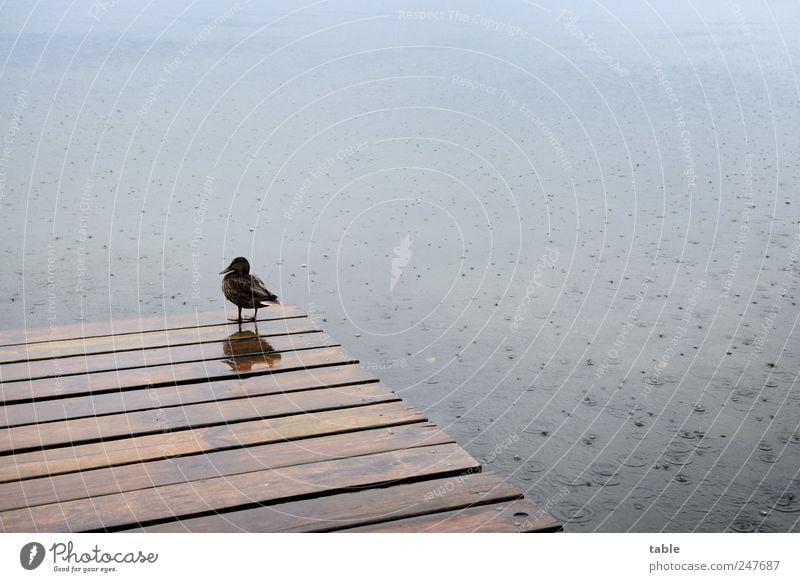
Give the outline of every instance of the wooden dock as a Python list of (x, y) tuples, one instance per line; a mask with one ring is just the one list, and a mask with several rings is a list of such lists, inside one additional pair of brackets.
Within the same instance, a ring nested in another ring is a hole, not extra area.
[(370, 373), (293, 305), (262, 309), (258, 323), (227, 323), (223, 312), (82, 324), (0, 333), (0, 532), (82, 532), (113, 531), (193, 532), (301, 532), (344, 531), (379, 532), (539, 532), (560, 530), (560, 524), (499, 475), (481, 472), (480, 463)]

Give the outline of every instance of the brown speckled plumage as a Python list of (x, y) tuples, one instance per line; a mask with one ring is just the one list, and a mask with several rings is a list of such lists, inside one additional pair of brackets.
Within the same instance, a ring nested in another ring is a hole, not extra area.
[(279, 303), (277, 296), (268, 290), (262, 279), (255, 275), (250, 274), (250, 265), (247, 259), (243, 257), (237, 257), (231, 263), (221, 274), (225, 275), (222, 282), (223, 293), (228, 300), (238, 307), (238, 321), (242, 321), (241, 309), (255, 309), (252, 320), (256, 320), (258, 308)]

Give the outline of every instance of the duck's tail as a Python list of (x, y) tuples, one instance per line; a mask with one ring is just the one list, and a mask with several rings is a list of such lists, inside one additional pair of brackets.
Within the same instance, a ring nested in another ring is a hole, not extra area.
[(261, 306), (278, 305), (281, 303), (276, 295), (272, 294), (270, 297), (260, 301)]

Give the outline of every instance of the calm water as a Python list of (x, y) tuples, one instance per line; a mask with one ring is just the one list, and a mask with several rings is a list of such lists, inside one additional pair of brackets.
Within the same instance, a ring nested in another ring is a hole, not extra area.
[(223, 304), (217, 273), (236, 255), (245, 255), (283, 300), (303, 306), (371, 368), (475, 455), (565, 521), (570, 531), (799, 531), (800, 525), (800, 335), (797, 331), (800, 246), (800, 87), (797, 74), (799, 10), (797, 2), (696, 2), (667, 7), (611, 3), (360, 2), (329, 0), (288, 9), (286, 3), (154, 2), (103, 2), (6, 2), (0, 9), (0, 239), (0, 314), (5, 328), (213, 308)]

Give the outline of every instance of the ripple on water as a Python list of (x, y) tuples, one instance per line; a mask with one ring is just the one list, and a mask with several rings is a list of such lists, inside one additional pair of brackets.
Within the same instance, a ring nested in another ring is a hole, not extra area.
[(720, 448), (719, 442), (715, 438), (707, 436), (703, 436), (698, 439), (698, 443), (696, 444), (695, 449), (696, 454), (701, 455), (707, 453), (714, 453), (719, 452)]
[(733, 395), (743, 399), (753, 399), (759, 395), (760, 390), (752, 387), (748, 388), (739, 387), (741, 388), (737, 388), (733, 391)]
[(670, 442), (667, 446), (667, 451), (670, 452), (679, 454), (691, 452), (692, 447), (686, 443), (678, 440), (675, 440)]
[(737, 388), (733, 393), (730, 399), (731, 405), (734, 409), (743, 412), (749, 412), (753, 407), (755, 399), (760, 391), (750, 388)]
[(755, 518), (747, 516), (740, 516), (733, 521), (730, 525), (730, 530), (739, 533), (747, 533), (754, 532), (760, 523), (761, 518)]
[(800, 444), (800, 431), (791, 432), (784, 431), (777, 433), (776, 439), (782, 444), (789, 444), (796, 445)]
[(537, 426), (530, 426), (523, 429), (522, 432), (529, 434), (533, 434), (535, 435), (547, 437), (552, 433), (552, 428), (540, 425), (539, 425)]
[(553, 395), (557, 393), (561, 388), (561, 384), (553, 383), (549, 383), (547, 384), (539, 384), (539, 389), (543, 391), (544, 394), (549, 395)]
[(549, 381), (545, 379), (539, 379), (532, 384), (525, 388), (526, 391), (538, 392), (551, 395), (558, 391), (560, 384)]
[(589, 521), (594, 518), (594, 513), (591, 508), (580, 503), (571, 501), (562, 501), (553, 507), (552, 511), (555, 517), (565, 523), (584, 523)]
[(680, 382), (680, 377), (678, 376), (666, 374), (662, 374), (658, 377), (663, 384), (676, 384)]
[(651, 455), (637, 452), (626, 455), (624, 454), (619, 456), (618, 459), (621, 465), (634, 468), (643, 467), (651, 463), (652, 459)]
[(597, 485), (603, 487), (610, 487), (619, 485), (621, 481), (617, 476), (613, 475), (609, 476), (596, 475), (592, 478), (592, 482)]
[(527, 481), (531, 480), (535, 477), (537, 473), (544, 471), (546, 467), (544, 463), (534, 460), (528, 462), (524, 465), (520, 471), (520, 475), (522, 479)]
[(797, 372), (796, 370), (792, 370), (785, 366), (770, 362), (766, 362), (763, 367), (763, 371), (767, 373), (767, 379), (771, 381), (775, 381), (783, 383), (794, 383)]
[(528, 462), (527, 462), (524, 468), (525, 471), (534, 472), (540, 472), (545, 470), (546, 466), (540, 461), (533, 460)]
[(586, 486), (589, 482), (588, 477), (584, 475), (573, 475), (554, 471), (553, 476), (557, 482), (570, 487), (579, 487)]
[(691, 464), (692, 462), (690, 453), (683, 453), (667, 452), (662, 455), (662, 458), (665, 462), (675, 466), (685, 466)]
[(631, 500), (643, 502), (648, 501), (653, 499), (657, 496), (658, 492), (652, 488), (640, 486), (641, 487), (636, 487), (630, 492), (630, 496)]
[(595, 399), (590, 396), (587, 396), (582, 399), (581, 404), (585, 405), (583, 406), (593, 407), (597, 406), (597, 403)]
[(620, 419), (633, 419), (635, 420), (640, 419), (644, 416), (642, 410), (635, 404), (608, 404), (604, 409), (612, 417)]
[(596, 462), (591, 464), (590, 468), (592, 472), (596, 475), (603, 476), (613, 476), (619, 473), (620, 468), (618, 463), (604, 462)]
[(469, 421), (459, 420), (456, 424), (457, 429), (464, 435), (474, 436), (478, 436), (483, 434), (483, 430), (481, 426), (477, 422), (473, 422)]
[(718, 486), (716, 495), (721, 503), (740, 507), (746, 504), (754, 503), (753, 494), (753, 487), (741, 483), (733, 482), (726, 486)]
[(601, 500), (600, 505), (603, 509), (607, 511), (612, 512), (618, 509), (621, 504), (620, 500), (610, 499), (606, 499), (602, 501)]
[(778, 455), (768, 452), (764, 452), (759, 454), (758, 458), (763, 462), (769, 464), (775, 464), (778, 460)]
[(784, 513), (795, 513), (800, 512), (800, 496), (793, 492), (789, 491), (783, 493), (777, 497), (772, 506), (774, 510)]

